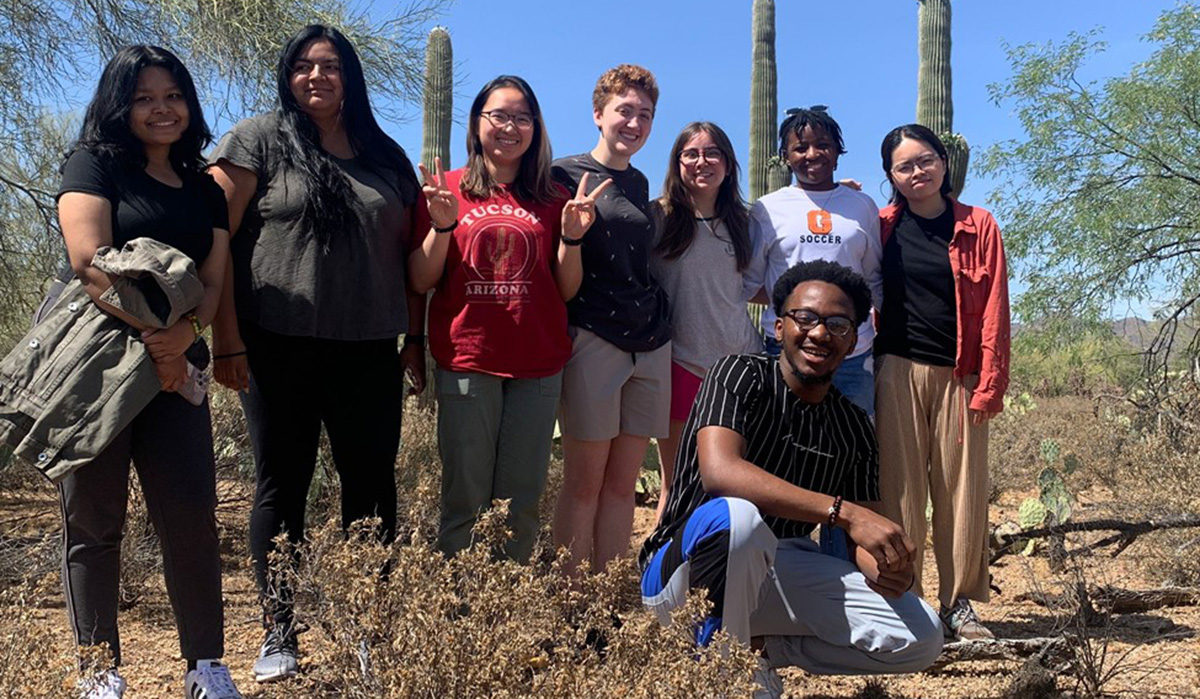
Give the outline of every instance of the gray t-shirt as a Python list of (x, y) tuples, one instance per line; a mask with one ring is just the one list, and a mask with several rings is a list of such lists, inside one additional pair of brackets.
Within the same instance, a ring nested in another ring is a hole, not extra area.
[[(695, 235), (691, 244), (679, 258), (667, 260), (657, 253), (651, 257), (652, 273), (667, 293), (671, 315), (672, 343), (672, 359), (694, 374), (702, 377), (717, 360), (727, 355), (760, 352), (762, 348), (762, 338), (749, 316), (746, 303), (763, 285), (766, 268), (763, 240), (752, 240), (753, 250), (750, 264), (745, 271), (738, 271), (735, 251), (728, 231), (721, 220), (706, 222), (697, 220)], [(662, 227), (661, 211), (656, 204), (654, 209), (658, 242)]]
[(336, 231), (330, 236), (328, 250), (299, 223), (305, 200), (305, 185), (300, 175), (284, 164), (277, 140), (278, 120), (275, 113), (244, 119), (223, 137), (209, 159), (214, 163), (222, 159), (257, 174), (257, 187), (231, 243), (234, 272), (235, 301), (239, 317), (275, 334), (342, 340), (367, 340), (393, 338), (408, 330), (405, 263), (412, 226), (411, 208), (403, 205), (399, 172), (382, 170), (361, 156), (350, 159), (332, 158), (344, 172), (362, 204), (361, 218), (367, 226), (365, 231)]

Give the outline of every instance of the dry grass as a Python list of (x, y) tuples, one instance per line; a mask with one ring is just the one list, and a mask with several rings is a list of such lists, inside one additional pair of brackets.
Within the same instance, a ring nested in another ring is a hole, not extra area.
[(55, 646), (62, 631), (58, 626), (47, 622), (44, 611), (34, 604), (49, 592), (43, 585), (24, 582), (0, 590), (0, 608), (4, 613), (4, 623), (0, 625), (0, 699), (60, 699), (68, 694), (77, 677), (75, 661), (71, 657), (62, 655)]
[(748, 648), (728, 644), (727, 651), (694, 649), (689, 628), (699, 617), (701, 600), (682, 612), (680, 623), (666, 629), (640, 608), (632, 563), (627, 560), (573, 588), (562, 573), (565, 557), (555, 557), (552, 563), (522, 566), (494, 556), (505, 536), (505, 509), (500, 507), (480, 518), (474, 547), (452, 559), (441, 557), (423, 539), (382, 546), (361, 531), (344, 538), (334, 522), (315, 530), (291, 576), (301, 624), (312, 628), (304, 644), (317, 648), (311, 670), (277, 696), (398, 697), (613, 697), (748, 696), (754, 659)]

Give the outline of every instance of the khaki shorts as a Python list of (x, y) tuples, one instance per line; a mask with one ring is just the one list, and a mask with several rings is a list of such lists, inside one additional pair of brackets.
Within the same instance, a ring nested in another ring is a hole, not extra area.
[(609, 441), (620, 434), (660, 438), (669, 437), (671, 349), (670, 342), (650, 352), (631, 353), (620, 349), (586, 329), (571, 326), (569, 332), (573, 339), (572, 355), (564, 369), (559, 421), (562, 434), (575, 439), (589, 441)]

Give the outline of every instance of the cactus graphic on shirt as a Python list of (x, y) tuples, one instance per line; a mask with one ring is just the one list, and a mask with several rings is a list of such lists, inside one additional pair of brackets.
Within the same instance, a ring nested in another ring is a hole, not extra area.
[(515, 260), (514, 252), (515, 242), (514, 235), (507, 227), (499, 227), (496, 232), (489, 246), (489, 252), (488, 256), (496, 279), (511, 279), (516, 271), (515, 267), (519, 267), (521, 263)]

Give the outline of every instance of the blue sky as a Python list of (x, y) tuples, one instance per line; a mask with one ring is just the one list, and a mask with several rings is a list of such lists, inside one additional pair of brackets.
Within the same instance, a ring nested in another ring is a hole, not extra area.
[[(539, 96), (556, 156), (592, 149), (598, 136), (591, 120), (590, 95), (597, 75), (618, 62), (635, 62), (653, 70), (662, 90), (650, 140), (633, 161), (650, 178), (652, 194), (660, 189), (669, 147), (682, 125), (699, 118), (716, 122), (731, 135), (744, 171), (748, 152), (751, 27), (751, 0), (611, 0), (603, 3), (458, 1), (439, 23), (450, 30), (458, 70), (455, 108), (461, 115), (481, 85), (499, 73), (515, 73), (527, 79)], [(879, 204), (887, 199), (877, 148), (887, 130), (915, 118), (917, 58), (916, 0), (855, 0), (819, 2), (776, 0), (779, 109), (825, 103), (842, 126), (849, 153), (840, 160), (838, 175), (858, 179)], [(1166, 0), (961, 0), (953, 4), (953, 60), (955, 129), (966, 136), (976, 154), (995, 142), (1022, 135), (1008, 108), (996, 107), (988, 98), (987, 84), (1006, 81), (1011, 73), (1003, 45), (1063, 40), (1069, 32), (1102, 27), (1110, 49), (1089, 67), (1099, 76), (1121, 73), (1149, 54), (1142, 38), (1162, 11), (1175, 4)], [(402, 145), (419, 157), (421, 136), (419, 109), (412, 109), (413, 121), (389, 129)], [(993, 183), (969, 176), (963, 200), (984, 204)], [(465, 151), (463, 125), (456, 122), (451, 141), (453, 166), (461, 166)]]
[[(748, 156), (751, 55), (751, 0), (610, 0), (600, 3), (459, 0), (439, 22), (450, 31), (457, 66), (455, 108), (459, 115), (451, 139), (452, 166), (462, 166), (465, 150), (461, 116), (480, 87), (495, 75), (512, 72), (528, 79), (540, 99), (556, 157), (592, 149), (598, 136), (591, 119), (590, 94), (597, 76), (618, 62), (640, 63), (655, 72), (661, 92), (651, 138), (633, 161), (650, 179), (652, 196), (660, 190), (668, 149), (679, 130), (690, 121), (702, 119), (720, 124), (733, 139), (744, 174)], [(840, 159), (838, 176), (858, 179), (881, 206), (888, 198), (877, 149), (885, 132), (915, 118), (917, 59), (917, 4), (915, 0), (776, 0), (776, 18), (779, 109), (825, 103), (842, 126), (848, 153)], [(1102, 28), (1108, 50), (1088, 63), (1089, 79), (1121, 74), (1149, 55), (1150, 48), (1142, 39), (1163, 11), (1175, 5), (1174, 0), (959, 0), (953, 4), (953, 69), (954, 125), (978, 154), (992, 144), (1023, 135), (1008, 106), (997, 106), (989, 100), (988, 84), (1007, 81), (1011, 74), (1004, 44), (1060, 42), (1071, 32)], [(387, 127), (400, 143), (418, 159), (421, 146), (420, 110), (415, 106), (412, 121)], [(970, 172), (962, 200), (984, 206), (995, 184)], [(1113, 307), (1113, 316), (1148, 315), (1148, 306)], [(1019, 293), (1023, 286), (1014, 278), (1013, 291)]]

